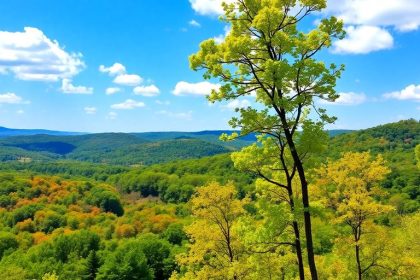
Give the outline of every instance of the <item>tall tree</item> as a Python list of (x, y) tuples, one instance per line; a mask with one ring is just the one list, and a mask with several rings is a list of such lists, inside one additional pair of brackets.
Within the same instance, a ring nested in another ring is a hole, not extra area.
[[(199, 51), (190, 57), (190, 64), (193, 70), (205, 70), (204, 79), (217, 78), (222, 84), (218, 90), (213, 90), (209, 98), (212, 102), (235, 99), (249, 95), (256, 95), (256, 101), (262, 105), (263, 109), (248, 108), (240, 109), (240, 116), (229, 121), (232, 127), (241, 129), (241, 136), (253, 132), (267, 134), (275, 138), (280, 147), (285, 147), (293, 160), (293, 166), (288, 169), (297, 173), (301, 187), (307, 255), (312, 279), (318, 279), (314, 256), (307, 176), (305, 169), (305, 162), (310, 149), (304, 146), (298, 145), (300, 129), (316, 131), (311, 140), (315, 141), (324, 123), (334, 121), (326, 113), (324, 109), (317, 108), (315, 99), (319, 98), (334, 101), (338, 96), (333, 88), (344, 67), (333, 64), (328, 66), (316, 59), (316, 55), (322, 50), (330, 46), (334, 38), (344, 38), (343, 24), (334, 17), (322, 19), (316, 28), (307, 32), (299, 30), (298, 25), (314, 12), (318, 12), (326, 7), (326, 0), (238, 0), (230, 4), (224, 4), (225, 15), (221, 18), (230, 25), (230, 31), (222, 42), (218, 43), (212, 38), (201, 43)], [(308, 118), (310, 109), (314, 109), (317, 120)]]
[[(280, 245), (287, 245), (292, 244), (296, 257), (300, 280), (305, 278), (300, 228), (299, 212), (301, 203), (296, 203), (299, 199), (296, 190), (296, 167), (288, 154), (284, 145), (278, 145), (273, 137), (264, 137), (260, 136), (258, 139), (259, 144), (254, 144), (243, 149), (241, 151), (232, 153), (232, 159), (236, 168), (243, 171), (252, 173), (259, 178), (257, 181), (257, 190), (261, 198), (266, 200), (273, 204), (287, 204), (292, 218), (288, 223), (292, 228), (294, 235), (294, 242), (270, 242), (269, 245), (276, 247)], [(285, 215), (282, 219), (286, 219), (287, 215)], [(281, 235), (282, 229), (277, 235)], [(277, 237), (269, 237), (274, 239)]]
[(193, 223), (184, 229), (193, 242), (190, 246), (188, 254), (179, 255), (178, 262), (186, 268), (187, 272), (181, 278), (174, 274), (172, 279), (231, 279), (235, 280), (244, 278), (244, 270), (242, 266), (242, 261), (244, 258), (244, 251), (243, 244), (239, 241), (239, 236), (235, 228), (238, 223), (238, 218), (246, 213), (243, 207), (249, 200), (245, 199), (240, 200), (236, 198), (237, 193), (234, 186), (230, 183), (223, 187), (217, 183), (211, 183), (208, 185), (197, 189), (197, 193), (191, 200), (192, 212), (196, 219)]
[(374, 248), (369, 248), (372, 252), (367, 256), (363, 256), (363, 249), (370, 244), (376, 243), (372, 241), (368, 242), (364, 241), (363, 237), (369, 234), (375, 236), (375, 232), (377, 233), (376, 240), (384, 235), (377, 230), (373, 220), (377, 216), (388, 212), (392, 210), (392, 206), (384, 205), (375, 200), (375, 196), (379, 195), (383, 192), (379, 189), (379, 184), (390, 171), (385, 165), (383, 158), (380, 155), (372, 159), (369, 152), (359, 153), (353, 153), (349, 152), (344, 154), (338, 161), (329, 163), (318, 170), (318, 175), (319, 179), (315, 182), (319, 194), (327, 205), (335, 210), (338, 214), (336, 222), (343, 223), (351, 228), (352, 237), (352, 246), (354, 246), (354, 255), (358, 280), (364, 279), (364, 275), (368, 274), (370, 269), (378, 266), (380, 255), (379, 251), (384, 251), (385, 242)]
[(86, 260), (87, 273), (86, 278), (86, 279), (90, 280), (94, 280), (96, 277), (97, 272), (99, 267), (100, 267), (100, 261), (96, 253), (96, 251), (92, 250), (91, 250)]

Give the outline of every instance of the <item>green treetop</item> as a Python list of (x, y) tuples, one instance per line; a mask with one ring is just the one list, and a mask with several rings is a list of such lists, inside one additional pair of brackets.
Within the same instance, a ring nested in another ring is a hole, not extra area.
[[(330, 47), (334, 39), (342, 39), (345, 35), (342, 22), (333, 17), (322, 19), (314, 29), (303, 32), (300, 24), (312, 14), (326, 8), (326, 0), (237, 0), (230, 4), (223, 4), (225, 13), (221, 18), (230, 25), (230, 31), (222, 42), (218, 44), (213, 38), (203, 41), (198, 52), (190, 57), (190, 64), (193, 70), (204, 70), (204, 78), (208, 79), (215, 78), (220, 80), (222, 86), (217, 90), (213, 90), (209, 97), (210, 102), (235, 99), (251, 95), (256, 95), (256, 102), (263, 106), (238, 109), (240, 115), (229, 122), (232, 127), (241, 129), (241, 135), (255, 132), (272, 136), (280, 148), (279, 158), (283, 156), (282, 152), (288, 153), (293, 162), (287, 168), (289, 173), (296, 172), (301, 186), (307, 253), (312, 279), (318, 279), (314, 258), (309, 201), (304, 163), (311, 151), (306, 145), (299, 145), (299, 131), (311, 135), (306, 144), (317, 142), (321, 138), (323, 124), (335, 120), (326, 114), (325, 110), (316, 106), (316, 99), (324, 99), (333, 102), (338, 96), (334, 89), (344, 67), (333, 64), (329, 65), (316, 59), (316, 55), (324, 49)], [(318, 117), (311, 119), (309, 113), (312, 109)], [(226, 138), (235, 138), (237, 134)]]

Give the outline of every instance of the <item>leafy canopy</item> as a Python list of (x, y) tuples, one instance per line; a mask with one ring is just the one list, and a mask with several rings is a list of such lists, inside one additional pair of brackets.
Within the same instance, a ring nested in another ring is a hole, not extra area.
[[(330, 46), (334, 38), (344, 38), (343, 23), (334, 17), (322, 19), (316, 28), (308, 32), (304, 32), (298, 29), (298, 24), (311, 14), (326, 7), (326, 0), (304, 0), (300, 1), (290, 0), (240, 0), (230, 4), (224, 4), (225, 15), (221, 18), (230, 25), (231, 29), (223, 42), (218, 43), (213, 39), (209, 39), (201, 43), (199, 51), (190, 57), (190, 65), (195, 70), (205, 69), (204, 79), (217, 78), (223, 83), (219, 90), (213, 90), (209, 97), (209, 101), (216, 101), (227, 100), (255, 94), (257, 102), (265, 106), (260, 110), (250, 108), (240, 109), (241, 117), (231, 119), (230, 124), (234, 127), (240, 127), (242, 135), (253, 131), (267, 133), (278, 127), (281, 116), (286, 117), (286, 122), (281, 125), (291, 126), (293, 135), (302, 116), (306, 116), (305, 108), (315, 107), (314, 98), (320, 98), (334, 101), (338, 96), (335, 92), (334, 87), (344, 67), (333, 64), (327, 66), (324, 62), (316, 60), (315, 55), (321, 50)], [(323, 122), (334, 120), (328, 117), (323, 109), (315, 108)]]

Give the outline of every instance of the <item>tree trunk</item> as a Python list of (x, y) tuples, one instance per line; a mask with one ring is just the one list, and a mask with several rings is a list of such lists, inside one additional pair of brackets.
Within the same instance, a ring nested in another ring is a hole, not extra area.
[(296, 253), (298, 261), (299, 274), (299, 278), (300, 280), (304, 280), (305, 278), (304, 272), (304, 268), (302, 252), (300, 240), (300, 234), (297, 222), (295, 221), (293, 221), (293, 227), (295, 235), (295, 241)]
[(355, 245), (355, 254), (357, 266), (358, 275), (358, 279), (361, 280), (362, 278), (363, 270), (362, 272), (360, 257), (360, 248), (359, 243), (361, 235), (361, 224), (360, 224), (354, 228), (353, 229)]
[[(318, 280), (317, 270), (316, 267), (314, 255), (313, 242), (312, 234), (311, 217), (310, 215), (309, 204), (308, 187), (303, 168), (302, 164), (298, 157), (299, 164), (297, 164), (298, 171), (301, 183), (302, 193), (302, 199), (304, 210), (304, 221), (306, 240), (308, 260), (309, 265), (312, 279), (314, 280)], [(295, 153), (297, 155), (296, 150)]]
[[(298, 223), (295, 218), (292, 223), (295, 237), (295, 246), (299, 272), (299, 278), (300, 280), (304, 280), (305, 278), (304, 272), (304, 268), (302, 252), (300, 237), (300, 233)], [(288, 183), (288, 189), (287, 187), (289, 198), (289, 203), (292, 213), (294, 213), (295, 209), (292, 186), (290, 180)]]
[(358, 244), (356, 244), (355, 249), (356, 258), (358, 273), (358, 279), (361, 280), (362, 280), (362, 274), (363, 274), (360, 261), (360, 249)]
[(304, 209), (304, 223), (306, 239), (307, 252), (308, 262), (310, 270), (312, 280), (318, 280), (318, 276), (316, 267), (314, 254), (312, 232), (311, 219), (309, 207), (308, 182), (307, 182), (304, 169), (303, 164), (297, 152), (293, 138), (284, 111), (280, 113), (280, 117), (287, 142), (295, 165), (297, 169), (301, 185), (302, 197), (302, 201)]

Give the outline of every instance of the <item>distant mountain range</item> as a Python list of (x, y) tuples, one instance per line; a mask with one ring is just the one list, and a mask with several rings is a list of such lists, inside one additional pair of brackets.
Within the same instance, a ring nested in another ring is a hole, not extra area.
[[(115, 165), (149, 165), (183, 159), (197, 158), (230, 152), (249, 145), (255, 141), (255, 135), (249, 135), (232, 142), (224, 142), (219, 140), (220, 134), (235, 132), (230, 130), (214, 130), (195, 132), (155, 132), (133, 133), (85, 133), (42, 130), (27, 130), (0, 128), (0, 162), (12, 161), (19, 162), (52, 162), (58, 160), (100, 163)], [(368, 150), (375, 153), (382, 153), (391, 162), (399, 162), (398, 168), (405, 174), (415, 173), (415, 164), (411, 163), (414, 156), (413, 148), (419, 143), (420, 127), (419, 122), (415, 120), (408, 120), (358, 131), (342, 130), (334, 130), (328, 131), (332, 138), (326, 156), (338, 157), (345, 150), (361, 151)], [(402, 156), (398, 160), (397, 156)]]
[(2, 127), (0, 125), (0, 137), (20, 136), (33, 135), (43, 134), (48, 135), (57, 135), (61, 136), (68, 135), (81, 135), (86, 133), (75, 132), (59, 131), (50, 130), (38, 129), (17, 129)]
[[(189, 158), (196, 158), (234, 151), (250, 144), (256, 139), (254, 134), (247, 135), (235, 141), (225, 142), (219, 140), (220, 135), (224, 133), (231, 134), (234, 130), (213, 130), (194, 132), (155, 132), (133, 133), (88, 133), (57, 131), (38, 129), (13, 129), (0, 127), (0, 161), (28, 160), (32, 161), (71, 160), (123, 165), (146, 165), (157, 163)], [(340, 130), (329, 131), (331, 135), (343, 134), (350, 131)]]
[[(234, 130), (203, 130), (205, 131), (191, 132), (174, 131), (162, 132), (141, 132), (123, 133), (126, 134), (130, 134), (135, 135), (141, 138), (151, 140), (166, 140), (180, 138), (186, 138), (190, 137), (197, 138), (209, 138), (215, 137), (219, 138), (222, 133), (227, 133), (238, 132)], [(41, 129), (24, 129), (8, 128), (0, 126), (0, 138), (6, 137), (19, 136), (43, 135), (64, 136), (84, 135), (89, 134), (104, 134), (102, 133), (76, 132), (62, 131), (51, 130)], [(354, 131), (352, 130), (329, 130), (330, 135), (333, 136)], [(254, 141), (256, 136), (252, 134), (241, 138), (242, 140), (249, 141)]]

